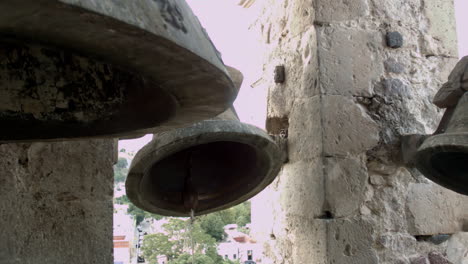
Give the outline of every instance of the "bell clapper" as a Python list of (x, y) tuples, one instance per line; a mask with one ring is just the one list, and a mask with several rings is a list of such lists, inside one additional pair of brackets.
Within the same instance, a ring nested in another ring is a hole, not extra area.
[(191, 252), (191, 260), (192, 264), (195, 264), (195, 258), (194, 260), (195, 253), (195, 249), (193, 237), (193, 226), (195, 219), (195, 210), (193, 209), (191, 209), (190, 218), (190, 224), (189, 222), (190, 228), (190, 234)]
[(199, 201), (198, 193), (194, 185), (192, 176), (193, 162), (193, 151), (192, 151), (188, 153), (187, 161), (187, 165), (186, 167), (187, 169), (186, 174), (184, 182), (183, 198), (184, 206), (187, 211), (195, 211), (198, 205), (198, 199)]
[(189, 228), (188, 232), (189, 232), (191, 252), (191, 260), (192, 264), (196, 263), (194, 258), (195, 254), (195, 247), (193, 239), (193, 225), (195, 221), (195, 211), (198, 204), (198, 193), (194, 185), (192, 176), (193, 162), (193, 151), (188, 153), (187, 162), (187, 172), (185, 178), (183, 196), (183, 200), (185, 208), (190, 211), (190, 219), (188, 224)]

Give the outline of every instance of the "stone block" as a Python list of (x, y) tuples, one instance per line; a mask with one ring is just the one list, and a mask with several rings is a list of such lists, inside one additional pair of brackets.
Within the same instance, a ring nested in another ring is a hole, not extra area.
[[(288, 10), (286, 15), (288, 19), (286, 23), (287, 23), (286, 27), (288, 30), (288, 34), (291, 34), (291, 36), (295, 37), (312, 28), (314, 28), (313, 23), (315, 19), (315, 9), (314, 11), (315, 5), (314, 0), (303, 0), (299, 1), (292, 1), (288, 6)], [(290, 19), (294, 17), (296, 19)]]
[(427, 258), (423, 256), (419, 256), (421, 257), (418, 257), (412, 260), (411, 263), (412, 264), (431, 264), (429, 263)]
[(408, 232), (413, 235), (425, 235), (448, 234), (453, 234), (463, 230), (463, 225), (468, 219), (468, 197), (460, 195), (435, 184), (414, 183), (409, 185), (406, 204), (406, 214), (408, 225)]
[(421, 0), (394, 0), (390, 1), (382, 0), (372, 0), (373, 4), (373, 15), (378, 18), (384, 20), (390, 24), (409, 25), (410, 27), (419, 22), (417, 14), (420, 10), (421, 6)]
[(376, 146), (379, 140), (379, 130), (378, 126), (367, 114), (364, 109), (349, 98), (342, 96), (324, 96), (322, 99), (323, 109), (322, 107), (323, 117), (323, 151), (325, 156), (343, 156), (359, 154), (364, 152)]
[(384, 63), (385, 70), (392, 73), (396, 73), (399, 74), (404, 72), (405, 70), (405, 66), (401, 63), (392, 58), (388, 58)]
[(310, 219), (321, 215), (324, 201), (323, 170), (321, 160), (318, 158), (313, 160), (301, 161), (285, 164), (279, 176), (279, 182), (278, 186), (279, 194), (279, 202), (282, 209), (282, 214), (287, 215), (299, 216)]
[[(293, 105), (293, 101), (297, 98), (309, 98), (320, 94), (318, 82), (318, 65), (316, 47), (316, 33), (314, 27), (310, 27), (307, 31), (297, 36), (291, 38), (286, 42), (276, 46), (270, 55), (265, 66), (265, 71), (267, 74), (264, 78), (270, 85), (268, 99), (268, 112), (270, 116), (284, 116), (289, 114)], [(280, 65), (284, 66), (285, 74), (285, 78), (284, 83), (274, 84), (274, 73), (275, 67)]]
[(369, 5), (367, 0), (355, 0), (351, 1), (343, 0), (320, 0), (315, 2), (316, 10), (316, 20), (323, 22), (329, 22), (342, 21), (353, 20), (369, 15)]
[(327, 264), (327, 258), (326, 241), (323, 240), (326, 236), (326, 224), (324, 221), (315, 219), (306, 219), (298, 218), (290, 222), (288, 239), (291, 239), (292, 245), (301, 245), (300, 247), (296, 246), (292, 247), (292, 263), (297, 264), (307, 264), (311, 263), (318, 264)]
[(21, 144), (0, 144), (0, 166), (1, 170), (0, 185), (0, 233), (2, 237), (0, 244), (0, 263), (24, 264), (41, 263), (96, 263), (112, 263), (112, 215), (113, 175), (114, 139), (101, 140), (49, 143)]
[(294, 101), (294, 106), (289, 117), (288, 145), (289, 153), (289, 159), (293, 162), (303, 160), (309, 160), (321, 156), (322, 152), (322, 135), (321, 112), (321, 104), (319, 95), (308, 99), (298, 99)]
[(373, 247), (373, 224), (365, 220), (359, 219), (341, 219), (328, 222), (328, 232), (327, 236), (328, 248), (328, 263), (341, 264), (372, 264), (379, 263), (376, 251)]
[[(435, 45), (442, 46), (446, 50), (447, 54), (435, 54), (438, 55), (445, 55), (454, 57), (458, 57), (458, 51), (454, 5), (454, 0), (424, 0), (424, 12), (427, 17), (429, 23), (428, 30), (428, 37), (425, 42), (433, 41), (438, 43)], [(425, 43), (425, 46), (429, 45), (431, 43)]]
[(365, 196), (365, 186), (368, 178), (367, 171), (363, 158), (324, 158), (326, 203), (333, 216), (337, 218), (347, 217), (358, 213), (361, 205), (363, 203)]
[(454, 264), (452, 263), (444, 257), (441, 253), (437, 252), (430, 252), (428, 256), (430, 264)]
[(453, 235), (452, 235), (447, 244), (447, 249), (446, 251), (448, 260), (455, 264), (468, 264), (468, 232), (461, 232)]
[(372, 94), (372, 83), (380, 78), (380, 76), (383, 72), (383, 65), (378, 51), (383, 47), (381, 34), (377, 31), (367, 30), (367, 31), (349, 28), (340, 28), (324, 27), (318, 30), (318, 51), (320, 70), (320, 81), (322, 93), (333, 95), (342, 95), (365, 96), (370, 97)]

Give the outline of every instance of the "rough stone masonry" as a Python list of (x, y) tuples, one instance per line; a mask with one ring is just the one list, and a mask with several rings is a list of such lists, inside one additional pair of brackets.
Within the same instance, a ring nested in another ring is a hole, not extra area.
[[(266, 259), (261, 263), (308, 264), (353, 264), (468, 263), (468, 198), (454, 193), (430, 182), (416, 171), (402, 166), (399, 136), (412, 133), (429, 134), (436, 128), (442, 113), (431, 101), (437, 90), (442, 86), (458, 59), (453, 1), (441, 0), (314, 0), (257, 0), (254, 5), (257, 19), (252, 28), (262, 39), (265, 51), (263, 83), (269, 89), (268, 124), (280, 120), (287, 120), (289, 151), (289, 162), (284, 165), (277, 180), (253, 201), (253, 231), (264, 245)], [(273, 73), (278, 64), (285, 67), (285, 82), (275, 84)]]
[(67, 142), (23, 144), (0, 144), (0, 166), (1, 170), (0, 185), (1, 198), (0, 203), (0, 264), (30, 264), (45, 263), (52, 264), (75, 263), (104, 264), (113, 262), (112, 222), (113, 208), (112, 200), (113, 194), (113, 165), (116, 161), (117, 146), (114, 139)]

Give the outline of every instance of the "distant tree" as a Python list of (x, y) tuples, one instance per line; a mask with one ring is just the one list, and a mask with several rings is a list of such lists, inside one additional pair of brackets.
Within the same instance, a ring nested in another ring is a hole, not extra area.
[(130, 202), (127, 196), (126, 195), (122, 195), (124, 196), (121, 196), (117, 198), (116, 197), (114, 203), (117, 204), (123, 205), (126, 204), (130, 204)]
[(247, 225), (245, 224), (251, 223), (251, 205), (249, 201), (247, 201), (243, 203), (238, 205), (233, 208), (235, 212), (235, 216), (236, 216), (235, 222), (239, 227), (243, 227)]
[(214, 264), (218, 264), (217, 262), (208, 256), (206, 255), (200, 254), (196, 254), (193, 256), (194, 262), (192, 262), (192, 255), (186, 253), (179, 256), (179, 257), (174, 260), (169, 262), (168, 264)]
[(128, 173), (128, 162), (126, 158), (120, 157), (119, 158), (117, 164), (113, 166), (114, 170), (114, 183), (118, 183), (123, 182), (125, 181)]
[(206, 233), (210, 235), (218, 241), (221, 241), (225, 238), (224, 227), (229, 224), (237, 224), (240, 228), (244, 227), (251, 222), (251, 209), (250, 202), (247, 201), (234, 207), (221, 211), (202, 216), (199, 219), (200, 224)]
[(126, 149), (122, 148), (122, 150), (121, 148), (119, 152), (125, 153), (126, 151)]
[(117, 168), (123, 169), (128, 167), (128, 162), (126, 158), (120, 157), (119, 156), (118, 161), (116, 165)]
[(174, 242), (169, 239), (169, 236), (161, 233), (156, 234), (146, 235), (143, 241), (142, 252), (144, 257), (146, 261), (148, 261), (152, 264), (157, 263), (157, 257), (161, 255), (166, 256), (169, 261), (173, 259), (181, 253), (179, 252), (174, 252)]
[(115, 165), (114, 167), (114, 183), (116, 184), (121, 182), (125, 182), (127, 176), (128, 170), (126, 169), (118, 169)]
[(154, 220), (159, 220), (163, 218), (163, 216), (147, 212), (139, 208), (132, 204), (126, 195), (117, 198), (115, 198), (114, 202), (115, 204), (128, 205), (127, 213), (132, 216), (133, 216), (136, 221), (137, 225), (141, 223), (144, 219), (148, 218), (156, 219)]
[(150, 261), (155, 261), (159, 255), (164, 255), (174, 264), (185, 263), (187, 252), (191, 252), (192, 248), (197, 256), (197, 263), (218, 264), (219, 257), (216, 253), (216, 242), (214, 238), (204, 232), (199, 223), (195, 222), (191, 226), (189, 220), (186, 220), (174, 218), (170, 218), (168, 223), (164, 224), (163, 226), (165, 233), (145, 236), (142, 249), (146, 260)]
[(201, 228), (208, 234), (212, 236), (218, 242), (223, 240), (225, 236), (224, 228), (225, 224), (223, 221), (222, 217), (217, 213), (214, 213), (202, 216), (199, 220)]
[(139, 208), (129, 202), (129, 204), (128, 202), (129, 208), (127, 209), (127, 213), (133, 216), (136, 221), (136, 223), (137, 225), (141, 223), (144, 219), (152, 219), (159, 220), (163, 218), (162, 216), (155, 214), (150, 213)]

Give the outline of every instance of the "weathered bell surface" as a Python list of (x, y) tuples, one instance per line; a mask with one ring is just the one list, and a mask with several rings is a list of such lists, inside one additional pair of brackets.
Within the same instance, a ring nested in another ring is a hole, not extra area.
[(428, 137), (417, 151), (415, 160), (417, 168), (427, 177), (439, 184), (445, 187), (461, 194), (468, 195), (468, 93), (465, 93), (460, 99), (449, 121), (446, 129), (444, 133), (438, 134)]
[(230, 106), (237, 93), (214, 46), (184, 0), (141, 0), (137, 1), (89, 0), (0, 0), (0, 128), (0, 142), (59, 139), (102, 136), (122, 136), (150, 133), (154, 127), (165, 128), (184, 125), (216, 116)]
[[(141, 150), (137, 154), (132, 162), (126, 182), (126, 193), (130, 200), (137, 206), (147, 211), (162, 215), (175, 216), (189, 216), (193, 208), (196, 216), (231, 207), (252, 197), (271, 183), (276, 176), (281, 166), (283, 159), (282, 153), (274, 141), (261, 129), (240, 122), (233, 107), (212, 119), (197, 123), (191, 126), (155, 134), (152, 141)], [(243, 78), (242, 74), (237, 70), (228, 66), (227, 68), (236, 88), (240, 88)]]
[(249, 199), (262, 190), (276, 177), (281, 165), (281, 154), (274, 141), (261, 129), (232, 120), (209, 120), (201, 122), (189, 127), (154, 135), (153, 141), (143, 148), (135, 157), (130, 168), (126, 183), (126, 191), (129, 198), (135, 205), (147, 211), (161, 215), (176, 216), (189, 216), (192, 208), (197, 216), (230, 207)]

